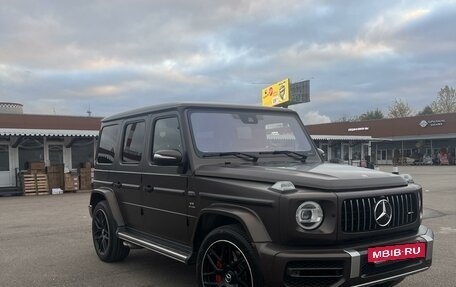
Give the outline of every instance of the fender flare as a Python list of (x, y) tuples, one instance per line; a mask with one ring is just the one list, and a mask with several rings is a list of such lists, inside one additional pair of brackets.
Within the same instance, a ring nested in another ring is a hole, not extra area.
[(268, 232), (266, 229), (264, 224), (261, 219), (254, 211), (247, 208), (235, 205), (225, 204), (214, 204), (210, 206), (201, 210), (196, 227), (194, 232), (193, 239), (195, 239), (196, 234), (201, 218), (208, 214), (220, 215), (224, 216), (229, 217), (241, 223), (242, 226), (246, 232), (252, 243), (268, 242), (272, 241)]
[(101, 195), (107, 202), (110, 209), (112, 215), (118, 227), (126, 225), (125, 224), (118, 203), (116, 196), (113, 190), (106, 188), (97, 188), (99, 189), (94, 189), (91, 194), (90, 203), (92, 207), (92, 209), (96, 207), (93, 204), (93, 198), (95, 194)]

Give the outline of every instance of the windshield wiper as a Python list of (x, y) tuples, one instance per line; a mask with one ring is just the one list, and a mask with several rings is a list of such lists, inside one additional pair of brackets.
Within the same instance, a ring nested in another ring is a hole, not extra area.
[(293, 151), (285, 150), (277, 150), (275, 151), (268, 151), (258, 153), (260, 154), (283, 154), (295, 159), (305, 162), (308, 156), (302, 153)]
[(258, 157), (251, 154), (240, 152), (220, 152), (216, 153), (207, 153), (202, 155), (202, 157), (208, 157), (227, 156), (233, 156), (246, 160), (254, 162), (256, 162), (258, 161)]

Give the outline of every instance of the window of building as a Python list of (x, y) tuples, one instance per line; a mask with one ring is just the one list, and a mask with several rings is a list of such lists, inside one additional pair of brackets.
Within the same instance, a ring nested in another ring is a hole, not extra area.
[(93, 166), (94, 152), (94, 140), (92, 139), (79, 139), (72, 144), (71, 149), (72, 164), (72, 168), (78, 168), (85, 164), (86, 162), (90, 162), (91, 166)]
[(10, 170), (9, 163), (9, 149), (8, 145), (0, 145), (0, 171), (8, 171)]
[(115, 156), (115, 152), (119, 130), (118, 125), (113, 125), (111, 126), (105, 126), (102, 130), (101, 134), (99, 147), (98, 149), (97, 162), (101, 164), (113, 164)]
[(157, 120), (155, 124), (153, 143), (153, 153), (159, 150), (177, 150), (182, 152), (182, 145), (179, 124), (177, 118), (173, 117), (169, 118), (165, 118)]
[(48, 148), (49, 152), (49, 160), (51, 165), (59, 164), (63, 164), (63, 145), (54, 145), (50, 144)]
[(42, 139), (32, 138), (28, 138), (24, 140), (21, 143), (18, 148), (19, 154), (19, 167), (21, 170), (25, 170), (29, 168), (29, 162), (44, 162), (44, 147)]
[(129, 123), (126, 127), (124, 136), (122, 157), (122, 161), (128, 163), (137, 163), (141, 161), (144, 143), (145, 122), (141, 122)]

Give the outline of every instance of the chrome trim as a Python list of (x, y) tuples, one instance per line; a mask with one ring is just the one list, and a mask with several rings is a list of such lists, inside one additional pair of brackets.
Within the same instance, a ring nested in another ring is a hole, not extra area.
[(157, 192), (157, 191), (159, 192), (163, 192), (176, 194), (183, 195), (185, 194), (185, 190), (179, 189), (166, 188), (158, 187), (154, 187), (154, 191)]
[(357, 287), (370, 286), (388, 281), (411, 275), (417, 273), (427, 270), (430, 267), (425, 267), (423, 268), (408, 272), (393, 276), (377, 280), (357, 285), (353, 285), (352, 287)]
[(122, 232), (117, 232), (118, 237), (123, 240), (130, 242), (130, 243), (138, 245), (147, 249), (176, 260), (183, 263), (186, 263), (189, 257), (185, 255), (168, 249), (153, 243), (147, 242), (143, 240), (139, 239), (135, 237)]
[(93, 183), (98, 183), (102, 184), (111, 185), (113, 184), (113, 182), (98, 180), (93, 180)]
[(130, 184), (122, 183), (122, 187), (125, 187), (133, 189), (138, 189), (138, 190), (140, 189), (140, 185), (132, 184)]
[(137, 204), (129, 202), (125, 202), (123, 203), (127, 205), (139, 207), (152, 210), (163, 212), (176, 215), (183, 216), (191, 218), (197, 218), (197, 217), (190, 215), (182, 213), (172, 211), (163, 209), (156, 208), (148, 206)]
[(355, 278), (359, 277), (360, 273), (360, 269), (361, 265), (360, 260), (360, 254), (358, 251), (354, 250), (343, 250), (348, 254), (349, 254), (351, 258), (350, 271), (350, 278)]
[(434, 240), (431, 236), (424, 234), (426, 235), (423, 235), (419, 236), (427, 242), (426, 252), (426, 256), (425, 259), (428, 260), (432, 259), (433, 247)]
[(120, 170), (110, 170), (98, 169), (94, 169), (94, 172), (114, 173), (136, 174), (139, 175), (150, 175), (165, 176), (182, 177), (187, 175), (178, 174), (166, 173), (159, 173), (141, 172), (124, 171)]

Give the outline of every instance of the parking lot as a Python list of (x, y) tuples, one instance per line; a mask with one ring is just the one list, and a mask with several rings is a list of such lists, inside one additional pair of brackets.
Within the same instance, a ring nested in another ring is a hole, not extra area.
[[(71, 193), (62, 195), (6, 197), (0, 197), (0, 286), (173, 286), (177, 287), (196, 286), (193, 266), (187, 266), (146, 250), (133, 250), (124, 262), (111, 264), (101, 262), (93, 250), (90, 227), (91, 223), (87, 208), (90, 193)], [(411, 174), (423, 187), (425, 204), (425, 223), (435, 231), (434, 259), (432, 268), (428, 271), (408, 278), (399, 286), (440, 286), (445, 287), (454, 286), (454, 270), (456, 266), (456, 174), (456, 167), (421, 167), (400, 167), (399, 172)], [(391, 172), (393, 167), (386, 166), (380, 169)]]

